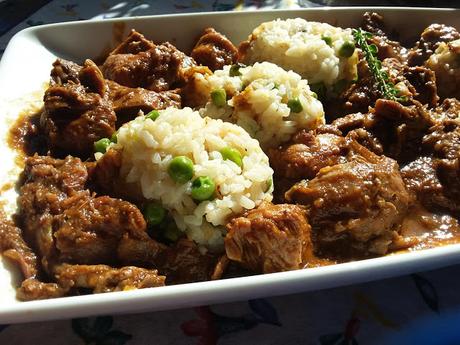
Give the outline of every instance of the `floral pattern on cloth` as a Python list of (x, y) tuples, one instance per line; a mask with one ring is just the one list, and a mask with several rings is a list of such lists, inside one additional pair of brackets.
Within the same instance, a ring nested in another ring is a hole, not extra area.
[[(435, 271), (325, 290), (218, 305), (177, 310), (118, 316), (107, 316), (10, 325), (0, 325), (0, 344), (24, 345), (45, 343), (49, 345), (73, 344), (112, 345), (234, 345), (310, 345), (433, 344), (446, 344), (446, 334), (451, 335), (449, 344), (460, 344), (460, 335), (457, 331), (460, 312), (460, 265)], [(30, 26), (66, 21), (187, 12), (309, 7), (318, 5), (322, 1), (294, 0), (221, 0), (115, 1), (111, 0), (83, 1), (50, 0), (34, 13), (20, 22), (0, 37), (0, 56), (13, 34)], [(425, 327), (427, 320), (439, 328)], [(388, 1), (388, 5), (394, 5), (395, 1)]]

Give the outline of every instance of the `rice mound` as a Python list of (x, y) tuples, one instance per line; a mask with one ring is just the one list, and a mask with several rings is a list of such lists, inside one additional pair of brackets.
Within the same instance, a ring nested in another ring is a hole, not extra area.
[(448, 97), (460, 98), (460, 90), (458, 86), (460, 83), (460, 39), (446, 43), (442, 42), (426, 62), (426, 66), (435, 72), (437, 85), (439, 94), (442, 98), (450, 98)]
[[(313, 129), (324, 123), (324, 111), (321, 102), (317, 100), (316, 96), (310, 89), (307, 81), (293, 71), (287, 71), (272, 63), (262, 62), (246, 67), (239, 68), (239, 75), (230, 76), (231, 66), (224, 66), (223, 70), (218, 70), (211, 74), (194, 73), (193, 80), (195, 92), (208, 102), (199, 110), (202, 116), (220, 119), (234, 123), (244, 128), (251, 136), (259, 141), (262, 148), (275, 147), (289, 140), (299, 129)], [(224, 106), (218, 106), (213, 103), (210, 96), (211, 91), (225, 89), (228, 100)], [(299, 112), (292, 112), (288, 105), (289, 99), (298, 99), (303, 109)]]
[[(160, 202), (165, 209), (169, 210), (175, 221), (178, 228), (186, 233), (188, 237), (204, 247), (211, 249), (222, 248), (225, 225), (230, 217), (256, 207), (263, 201), (271, 201), (273, 189), (272, 176), (274, 171), (270, 168), (268, 158), (261, 149), (258, 142), (250, 137), (243, 129), (233, 124), (209, 118), (202, 118), (199, 113), (189, 108), (178, 109), (170, 108), (160, 111), (160, 116), (154, 121), (141, 116), (125, 124), (118, 130), (117, 143), (110, 147), (122, 151), (121, 177), (129, 184), (137, 186), (143, 198)], [(170, 161), (177, 156), (186, 156), (194, 162), (194, 179), (199, 176), (210, 176), (216, 185), (216, 199), (200, 202), (194, 201), (191, 196), (192, 181), (181, 184), (176, 183), (169, 175), (167, 171)], [(219, 151), (225, 147), (230, 147), (238, 150), (242, 155), (242, 168), (230, 160), (224, 160)]]
[[(279, 19), (263, 23), (256, 28), (245, 42), (240, 45), (239, 51), (242, 56), (241, 61), (247, 64), (264, 61), (272, 62), (288, 70), (293, 70), (308, 80), (310, 84), (323, 82), (327, 86), (331, 86), (341, 80), (353, 81), (357, 75), (358, 54), (356, 49), (352, 56), (348, 58), (339, 56), (340, 47), (346, 42), (353, 42), (351, 30), (332, 26), (326, 23), (310, 22), (300, 18), (283, 20)], [(331, 45), (327, 44), (323, 37), (331, 38)]]

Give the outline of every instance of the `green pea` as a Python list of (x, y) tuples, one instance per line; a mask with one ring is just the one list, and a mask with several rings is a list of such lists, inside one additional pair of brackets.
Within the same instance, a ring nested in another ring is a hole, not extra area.
[(194, 169), (192, 160), (185, 156), (178, 156), (173, 158), (169, 164), (168, 169), (168, 173), (171, 178), (176, 182), (182, 184), (192, 179), (194, 173)]
[(226, 147), (222, 149), (221, 148), (220, 152), (224, 160), (230, 160), (232, 161), (240, 167), (242, 166), (242, 157), (239, 151), (233, 148), (229, 147)]
[(328, 46), (332, 46), (332, 38), (328, 36), (322, 36), (321, 38)]
[(147, 119), (152, 119), (150, 120), (155, 121), (160, 115), (159, 111), (155, 110), (153, 110), (151, 111), (145, 115), (146, 120)]
[(201, 201), (207, 200), (213, 197), (215, 190), (215, 184), (211, 178), (207, 176), (201, 176), (197, 178), (192, 182), (192, 186), (191, 195), (194, 200)]
[(212, 103), (218, 107), (222, 107), (226, 105), (226, 91), (223, 89), (216, 89), (211, 92), (211, 97)]
[(108, 138), (102, 138), (94, 143), (94, 150), (97, 152), (104, 153), (106, 152), (108, 147), (111, 143), (111, 140)]
[(240, 76), (242, 75), (240, 71), (239, 72), (240, 68), (246, 67), (244, 66), (246, 65), (239, 63), (235, 64), (234, 64), (230, 67), (229, 74), (230, 77)]
[(297, 98), (292, 99), (288, 100), (287, 105), (290, 109), (292, 112), (296, 113), (300, 113), (303, 109), (303, 107), (299, 99)]
[(352, 56), (355, 50), (355, 44), (352, 42), (346, 41), (348, 42), (344, 42), (342, 46), (340, 48), (338, 54), (339, 52), (339, 56), (343, 57), (348, 58)]
[(117, 143), (118, 139), (117, 137), (118, 133), (119, 132), (114, 132), (111, 137), (110, 140), (112, 143)]
[(163, 233), (164, 238), (172, 242), (175, 242), (181, 237), (182, 233), (177, 227), (176, 224), (172, 223), (166, 227), (166, 228)]
[(144, 209), (144, 217), (149, 226), (157, 225), (161, 223), (165, 217), (166, 213), (166, 211), (163, 207), (156, 203), (152, 202), (152, 203), (147, 204), (145, 208)]

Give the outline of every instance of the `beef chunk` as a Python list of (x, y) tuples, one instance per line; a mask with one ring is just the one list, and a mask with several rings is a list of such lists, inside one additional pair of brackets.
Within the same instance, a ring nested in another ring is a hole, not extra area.
[(200, 252), (198, 247), (193, 241), (185, 239), (181, 239), (176, 243), (169, 247), (160, 254), (156, 260), (157, 266), (162, 274), (166, 275), (168, 285), (210, 280), (213, 275), (218, 263), (218, 256), (209, 253), (203, 254)]
[(427, 133), (429, 128), (436, 122), (433, 116), (419, 103), (414, 101), (413, 105), (405, 106), (398, 102), (380, 99), (375, 103), (375, 108), (366, 114), (352, 114), (336, 120), (331, 125), (339, 130), (344, 134), (356, 140), (368, 148), (378, 154), (383, 154), (395, 159), (401, 163), (406, 163), (411, 161), (421, 154), (423, 136)]
[(155, 44), (151, 41), (147, 39), (140, 33), (132, 29), (127, 38), (114, 49), (111, 53), (112, 55), (119, 54), (135, 54), (146, 51), (150, 49), (155, 47)]
[(378, 59), (383, 60), (386, 58), (395, 58), (399, 60), (404, 60), (404, 52), (405, 48), (402, 47), (399, 42), (393, 41), (388, 38), (386, 33), (384, 24), (383, 20), (383, 16), (373, 12), (366, 12), (363, 16), (363, 21), (361, 26), (364, 30), (369, 32), (373, 34), (372, 38), (370, 39), (371, 43), (375, 44), (378, 49)]
[(56, 278), (59, 284), (67, 289), (74, 288), (83, 288), (90, 289), (95, 293), (100, 293), (116, 291), (123, 291), (144, 288), (164, 286), (165, 277), (158, 274), (157, 270), (141, 268), (130, 266), (119, 268), (115, 268), (104, 265), (72, 265), (64, 264), (56, 268)]
[(109, 88), (108, 95), (112, 108), (117, 115), (118, 124), (120, 125), (134, 118), (138, 115), (139, 111), (143, 111), (145, 114), (154, 109), (164, 109), (171, 106), (174, 107), (181, 107), (181, 98), (177, 90), (167, 91), (162, 91), (158, 92), (149, 90), (142, 88), (132, 88), (124, 86), (112, 81), (107, 81)]
[(36, 276), (39, 270), (39, 268), (36, 255), (22, 237), (22, 231), (17, 227), (11, 221), (7, 220), (5, 215), (0, 213), (0, 254), (16, 263), (20, 269), (24, 278), (32, 278)]
[(21, 285), (17, 291), (17, 298), (22, 301), (26, 301), (47, 299), (61, 297), (65, 295), (68, 291), (68, 289), (62, 287), (55, 283), (48, 283), (42, 282), (34, 278), (30, 278), (23, 281)]
[(62, 59), (58, 59), (53, 63), (53, 67), (50, 74), (51, 78), (51, 86), (58, 85), (63, 85), (67, 83), (72, 82), (76, 84), (79, 83), (79, 73), (81, 69), (81, 66), (71, 61), (66, 60)]
[(135, 54), (129, 53), (113, 53), (109, 55), (102, 66), (102, 70), (105, 77), (122, 85), (133, 88), (140, 87), (155, 91), (163, 91), (170, 90), (183, 85), (185, 72), (190, 66), (194, 65), (194, 60), (178, 50), (171, 44), (166, 42)]
[(313, 131), (300, 131), (293, 139), (293, 143), (287, 144), (277, 149), (271, 149), (269, 152), (270, 162), (276, 176), (292, 179), (313, 178), (321, 168), (331, 165), (346, 161), (344, 157), (349, 152), (347, 140), (343, 137), (333, 134), (326, 133), (322, 134), (317, 134)]
[(432, 55), (437, 48), (441, 42), (449, 42), (460, 38), (460, 35), (457, 30), (453, 27), (442, 24), (430, 24), (422, 33), (420, 39), (416, 44), (410, 51), (408, 55), (408, 64), (411, 66), (419, 66), (423, 65), (426, 60)]
[(24, 183), (20, 189), (18, 201), (19, 215), (21, 219), (24, 238), (34, 249), (39, 256), (44, 269), (49, 272), (57, 259), (57, 255), (53, 235), (53, 226), (55, 217), (62, 213), (63, 209), (61, 203), (68, 198), (84, 192), (84, 186), (88, 177), (86, 168), (78, 158), (68, 157), (62, 161), (48, 157), (33, 156), (27, 159), (23, 174)]
[(407, 81), (406, 85), (411, 94), (412, 97), (423, 104), (427, 104), (431, 107), (435, 107), (439, 99), (437, 89), (435, 73), (430, 69), (419, 66), (414, 67), (405, 67), (404, 69), (403, 76)]
[(460, 159), (460, 113), (458, 119), (445, 119), (440, 123), (430, 128), (430, 132), (423, 138), (423, 143), (425, 147), (430, 149), (436, 157), (449, 160)]
[[(400, 171), (408, 190), (415, 194), (420, 203), (429, 210), (434, 212), (443, 211), (460, 212), (460, 205), (458, 201), (460, 196), (459, 189), (459, 183), (458, 166), (449, 167), (443, 165), (449, 162), (445, 162), (429, 157), (421, 157), (416, 160), (408, 164)], [(456, 182), (451, 180), (452, 177), (456, 178)]]
[[(403, 104), (410, 104), (412, 99), (430, 107), (435, 107), (439, 99), (437, 92), (436, 80), (435, 73), (430, 69), (421, 66), (413, 67), (409, 67), (397, 59), (393, 58), (387, 58), (382, 61), (382, 67), (388, 74), (390, 80), (399, 91), (399, 96), (407, 98), (407, 102)], [(335, 98), (328, 100), (325, 105), (327, 117), (331, 120), (347, 114), (359, 112), (366, 113), (368, 112), (369, 107), (373, 107), (377, 100), (383, 97), (378, 88), (378, 86), (373, 75), (370, 71), (365, 59), (362, 57), (358, 64), (358, 78), (357, 82), (350, 85)]]
[[(55, 238), (55, 245), (58, 250), (60, 261), (72, 263), (90, 264), (105, 263), (114, 264), (120, 261), (124, 263), (128, 262), (141, 261), (151, 263), (162, 247), (147, 235), (145, 220), (137, 207), (128, 202), (104, 196), (96, 198), (91, 197), (87, 194), (80, 194), (62, 202), (63, 212), (55, 220), (53, 237)], [(143, 260), (139, 259), (139, 251), (134, 242), (140, 242), (140, 246), (145, 250)], [(117, 251), (122, 246), (123, 259), (117, 255)]]
[(408, 206), (410, 199), (399, 172), (398, 166), (395, 161), (384, 156), (379, 157), (361, 147), (361, 156), (355, 157), (346, 163), (338, 164), (321, 169), (313, 179), (301, 181), (295, 185), (285, 194), (288, 201), (304, 205), (308, 208), (309, 220), (313, 230), (315, 247), (320, 254), (335, 257), (349, 258), (358, 256), (381, 255), (386, 253), (399, 224)]
[(305, 210), (299, 206), (287, 204), (264, 204), (255, 209), (249, 211), (242, 216), (234, 219), (227, 225), (228, 233), (225, 239), (225, 247), (228, 258), (241, 263), (245, 267), (253, 271), (266, 273), (298, 269), (314, 264), (316, 260), (313, 256), (313, 251), (310, 236), (310, 226), (306, 217)]
[(209, 67), (213, 71), (221, 69), (226, 65), (231, 65), (237, 61), (238, 50), (224, 35), (211, 28), (206, 28), (197, 42), (191, 53), (191, 57), (199, 64)]
[(83, 67), (79, 72), (78, 78), (81, 83), (70, 81), (62, 85), (57, 84), (47, 89), (44, 98), (45, 105), (40, 122), (48, 139), (49, 147), (55, 151), (60, 151), (86, 157), (93, 151), (94, 142), (104, 137), (110, 137), (115, 130), (116, 116), (106, 98), (106, 84), (101, 72), (93, 62), (88, 59)]

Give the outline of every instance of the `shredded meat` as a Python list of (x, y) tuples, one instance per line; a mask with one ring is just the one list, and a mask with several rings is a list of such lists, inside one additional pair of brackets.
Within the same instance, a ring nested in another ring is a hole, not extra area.
[(282, 204), (275, 205), (269, 204), (264, 204), (255, 209), (250, 211), (241, 217), (232, 220), (228, 225), (228, 233), (225, 239), (225, 247), (228, 258), (239, 262), (245, 267), (253, 271), (266, 273), (298, 269), (307, 266), (314, 266), (318, 260), (314, 257), (310, 234), (310, 227), (304, 209), (296, 205)]

